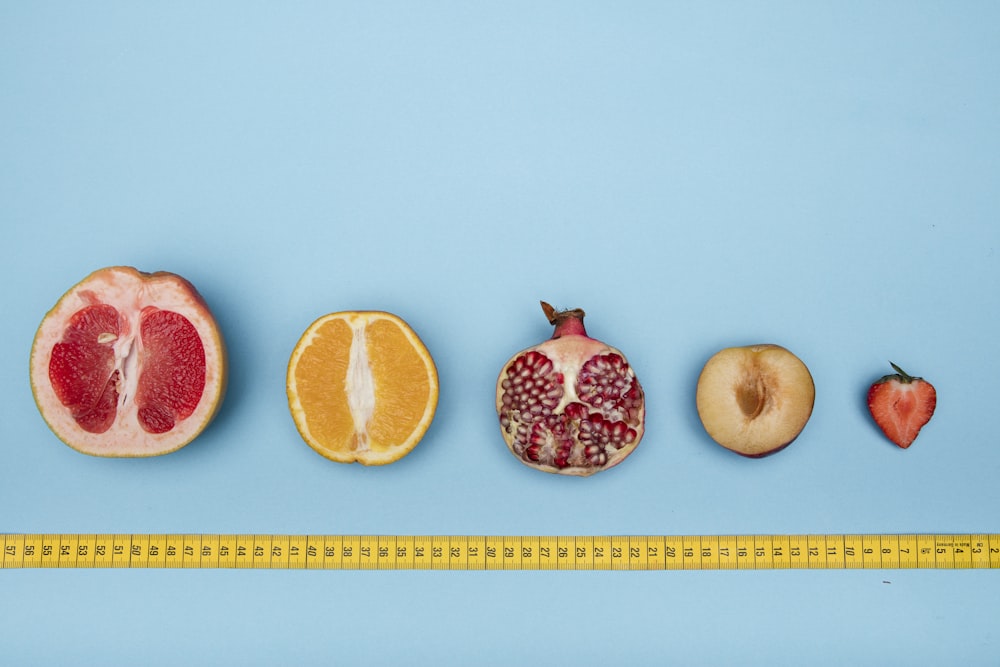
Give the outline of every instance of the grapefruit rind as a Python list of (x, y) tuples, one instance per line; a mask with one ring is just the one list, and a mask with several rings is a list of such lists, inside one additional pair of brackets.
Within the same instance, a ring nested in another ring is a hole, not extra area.
[[(420, 338), (404, 320), (394, 314), (383, 311), (343, 311), (322, 316), (313, 322), (302, 335), (293, 350), (288, 364), (286, 386), (289, 408), (293, 421), (300, 436), (313, 450), (327, 459), (340, 463), (359, 463), (366, 466), (380, 466), (394, 463), (410, 453), (423, 438), (435, 416), (439, 392), (437, 369), (429, 352)], [(428, 399), (422, 415), (407, 437), (400, 442), (382, 443), (362, 451), (332, 447), (315, 433), (309, 424), (309, 415), (300, 398), (296, 369), (324, 326), (336, 320), (343, 321), (353, 328), (368, 325), (377, 321), (390, 322), (396, 326), (422, 361), (427, 373)]]
[[(146, 273), (127, 266), (114, 266), (96, 270), (67, 291), (44, 317), (35, 335), (30, 356), (30, 382), (36, 405), (43, 419), (56, 436), (71, 448), (91, 456), (124, 458), (157, 456), (178, 450), (193, 441), (215, 417), (223, 401), (228, 379), (228, 364), (226, 348), (219, 328), (205, 301), (190, 282), (175, 274), (163, 271)], [(54, 345), (61, 340), (65, 325), (73, 314), (94, 303), (107, 303), (134, 320), (148, 306), (180, 313), (195, 327), (204, 346), (206, 373), (204, 390), (192, 414), (165, 433), (156, 434), (144, 431), (135, 419), (136, 405), (131, 401), (119, 401), (114, 425), (106, 433), (89, 433), (80, 427), (60, 401), (49, 379), (49, 363)]]

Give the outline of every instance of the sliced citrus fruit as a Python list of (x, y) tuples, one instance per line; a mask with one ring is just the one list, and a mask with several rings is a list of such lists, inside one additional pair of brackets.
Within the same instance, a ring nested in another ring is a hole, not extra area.
[(38, 409), (53, 432), (69, 446), (87, 454), (112, 457), (154, 456), (177, 450), (195, 438), (214, 417), (223, 399), (227, 375), (227, 360), (222, 336), (207, 305), (191, 283), (169, 272), (144, 273), (130, 267), (117, 266), (97, 270), (70, 289), (44, 317), (34, 339), (30, 361), (30, 381)]
[(287, 392), (291, 414), (302, 438), (321, 455), (341, 463), (359, 462), (365, 465), (381, 465), (395, 462), (411, 451), (425, 434), (434, 416), (438, 398), (438, 381), (436, 367), (427, 349), (413, 330), (397, 315), (376, 311), (351, 311), (327, 314), (311, 324), (295, 346), (288, 365)]

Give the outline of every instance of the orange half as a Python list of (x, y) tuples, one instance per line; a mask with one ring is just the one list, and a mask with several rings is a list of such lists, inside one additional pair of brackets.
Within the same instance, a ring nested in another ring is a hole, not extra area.
[(311, 324), (296, 344), (289, 361), (286, 384), (290, 411), (301, 437), (321, 455), (338, 462), (377, 465), (392, 463), (409, 453), (425, 434), (435, 414), (439, 393), (436, 367), (427, 349), (412, 329), (396, 315), (375, 311), (351, 311), (325, 315)]

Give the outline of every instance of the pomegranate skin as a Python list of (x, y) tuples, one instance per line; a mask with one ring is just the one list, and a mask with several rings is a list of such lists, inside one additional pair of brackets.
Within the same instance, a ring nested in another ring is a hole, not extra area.
[(546, 472), (567, 475), (588, 476), (621, 463), (638, 445), (644, 433), (645, 407), (643, 391), (634, 371), (621, 351), (587, 335), (583, 323), (584, 312), (579, 309), (558, 312), (542, 301), (542, 308), (555, 330), (552, 338), (515, 354), (505, 363), (496, 384), (496, 407), (502, 435), (510, 451), (527, 466)]

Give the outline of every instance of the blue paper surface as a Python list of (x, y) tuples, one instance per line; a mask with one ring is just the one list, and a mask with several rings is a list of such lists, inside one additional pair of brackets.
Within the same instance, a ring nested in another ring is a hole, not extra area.
[[(5, 350), (0, 356), (0, 531), (37, 533), (519, 534), (528, 535), (1000, 532), (1000, 453), (995, 432), (1000, 243), (1000, 7), (992, 3), (377, 2), (7, 3), (0, 4), (0, 252)], [(1000, 579), (995, 571), (549, 572), (3, 571), (0, 640), (5, 664), (225, 664), (768, 664), (993, 664), (997, 656)], [(116, 264), (177, 272), (195, 283), (218, 318), (230, 352), (230, 388), (219, 417), (198, 440), (175, 454), (144, 460), (103, 460), (78, 454), (55, 439), (35, 410), (28, 380), (28, 354), (37, 325), (65, 290), (96, 268)], [(288, 357), (301, 332), (321, 314), (352, 309), (390, 310), (411, 323), (435, 357), (442, 387), (437, 416), (423, 442), (403, 461), (381, 468), (337, 465), (315, 454), (299, 437), (288, 413), (284, 384)], [(589, 333), (625, 351), (647, 391), (647, 431), (626, 463), (586, 480), (531, 471), (506, 452), (493, 407), (495, 376), (510, 355), (551, 335), (537, 301), (587, 309)], [(763, 342), (786, 345), (811, 368), (817, 392), (813, 416), (797, 441), (774, 457), (749, 461), (723, 450), (705, 435), (694, 406), (694, 386), (704, 361), (722, 347)], [(892, 361), (936, 384), (938, 412), (907, 452), (887, 442), (867, 415), (865, 392)]]

